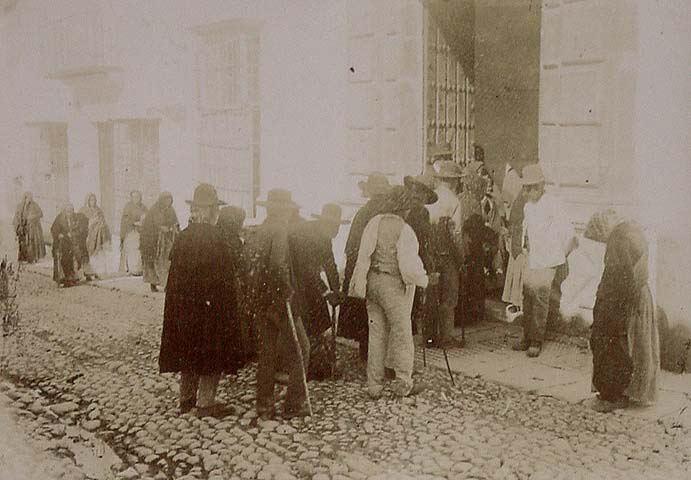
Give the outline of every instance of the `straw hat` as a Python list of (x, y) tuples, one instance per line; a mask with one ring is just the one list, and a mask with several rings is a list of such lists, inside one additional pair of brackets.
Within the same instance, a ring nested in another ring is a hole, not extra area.
[(434, 172), (434, 176), (440, 178), (461, 178), (462, 174), (461, 168), (458, 164), (453, 161), (448, 160), (446, 161), (441, 161), (437, 163), (439, 169)]
[(533, 185), (545, 182), (545, 177), (541, 168), (538, 163), (525, 166), (522, 171), (522, 185)]

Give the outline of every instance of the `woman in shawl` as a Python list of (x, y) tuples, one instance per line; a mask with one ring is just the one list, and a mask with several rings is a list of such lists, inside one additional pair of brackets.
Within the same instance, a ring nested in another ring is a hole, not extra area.
[(86, 250), (88, 253), (88, 260), (84, 266), (84, 271), (88, 281), (92, 277), (99, 278), (99, 273), (107, 273), (107, 253), (110, 249), (111, 235), (110, 231), (107, 225), (103, 211), (98, 205), (96, 195), (92, 193), (87, 195), (86, 201), (84, 206), (80, 211), (88, 220), (88, 225), (86, 241)]
[(138, 276), (142, 275), (142, 262), (140, 248), (140, 233), (141, 221), (147, 210), (142, 201), (142, 194), (138, 191), (132, 191), (130, 195), (130, 200), (125, 206), (122, 216), (120, 230), (121, 252), (120, 271), (129, 273), (131, 275)]
[(630, 403), (645, 406), (655, 403), (657, 392), (657, 378), (660, 366), (659, 341), (658, 327), (648, 281), (648, 245), (642, 228), (634, 222), (622, 220), (613, 209), (609, 209), (595, 214), (588, 223), (585, 234), (586, 238), (606, 244), (603, 273), (596, 296), (590, 344), (593, 355), (593, 389), (598, 392), (598, 401), (592, 408), (605, 412), (624, 407)]
[(22, 200), (17, 207), (13, 223), (19, 246), (18, 255), (18, 261), (23, 262), (34, 263), (46, 256), (46, 251), (41, 222), (43, 215), (42, 211), (38, 204), (34, 201), (31, 192), (26, 192), (23, 197)]
[(53, 279), (59, 286), (68, 287), (76, 285), (79, 279), (79, 274), (81, 267), (82, 255), (80, 246), (82, 234), (82, 224), (72, 205), (68, 203), (63, 208), (56, 218), (51, 227), (54, 268), (53, 273)]
[(168, 192), (164, 192), (146, 214), (142, 223), (141, 236), (141, 252), (144, 269), (144, 282), (149, 283), (152, 292), (158, 291), (158, 287), (162, 286), (165, 290), (170, 266), (170, 254), (174, 240), (179, 230), (177, 215), (173, 207), (173, 196)]

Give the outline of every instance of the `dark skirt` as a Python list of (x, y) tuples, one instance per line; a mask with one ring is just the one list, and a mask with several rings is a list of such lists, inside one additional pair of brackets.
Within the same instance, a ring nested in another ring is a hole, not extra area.
[(593, 375), (592, 379), (593, 387), (599, 393), (601, 400), (616, 401), (622, 398), (631, 381), (633, 366), (628, 350), (627, 335), (615, 336), (608, 336), (593, 332), (590, 340), (590, 344), (593, 355)]

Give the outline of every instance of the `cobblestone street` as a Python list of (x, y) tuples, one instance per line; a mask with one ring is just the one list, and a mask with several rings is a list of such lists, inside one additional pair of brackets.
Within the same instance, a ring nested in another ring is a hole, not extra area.
[(348, 373), (343, 380), (309, 384), (315, 411), (312, 418), (254, 424), (254, 366), (222, 381), (218, 399), (235, 407), (237, 414), (221, 421), (177, 414), (177, 377), (156, 372), (162, 318), (163, 294), (148, 295), (88, 285), (59, 291), (45, 275), (25, 272), (20, 285), (21, 330), (2, 340), (2, 389), (16, 424), (31, 435), (30, 441), (61, 465), (53, 471), (55, 478), (200, 479), (312, 479), (316, 480), (436, 478), (535, 479), (682, 479), (691, 477), (691, 436), (685, 424), (623, 414), (598, 414), (583, 405), (536, 393), (529, 393), (473, 376), (456, 375), (454, 388), (430, 353), (426, 369), (417, 355), (417, 378), (429, 387), (416, 397), (398, 401), (389, 396), (373, 402), (365, 395), (364, 374), (354, 350), (342, 345), (339, 356)]

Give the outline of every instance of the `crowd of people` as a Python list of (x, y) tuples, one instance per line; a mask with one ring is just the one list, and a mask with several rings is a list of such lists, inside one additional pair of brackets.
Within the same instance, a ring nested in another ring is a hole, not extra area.
[[(474, 161), (463, 167), (454, 161), (450, 147), (443, 145), (433, 147), (422, 175), (405, 177), (402, 185), (391, 185), (387, 176), (374, 173), (358, 184), (366, 201), (353, 217), (345, 247), (346, 264), (341, 278), (334, 258), (332, 241), (346, 221), (338, 204), (328, 203), (310, 220), (303, 219), (290, 191), (275, 188), (256, 204), (267, 209), (263, 224), (245, 228), (245, 211), (220, 200), (213, 185), (198, 185), (190, 204), (190, 226), (180, 231), (171, 193), (164, 192), (149, 210), (143, 205), (141, 192), (133, 192), (123, 212), (120, 230), (121, 272), (143, 276), (153, 291), (165, 289), (165, 310), (159, 364), (161, 372), (180, 372), (180, 411), (218, 417), (228, 414), (228, 408), (214, 400), (221, 375), (234, 373), (251, 361), (258, 361), (256, 411), (261, 420), (276, 416), (274, 392), (277, 383), (287, 384), (283, 418), (311, 414), (306, 381), (336, 376), (336, 334), (358, 341), (361, 360), (367, 364), (367, 393), (379, 399), (389, 379), (395, 395), (410, 396), (423, 389), (413, 381), (414, 333), (430, 348), (464, 347), (464, 326), (483, 319), (486, 292), (501, 285), (509, 319), (523, 316), (523, 337), (512, 347), (534, 358), (541, 354), (549, 319), (559, 314), (560, 285), (568, 273), (568, 255), (579, 245), (558, 197), (545, 189), (546, 180), (538, 163), (526, 166), (521, 173), (508, 167), (500, 190), (484, 163), (484, 151), (476, 146)], [(631, 401), (648, 404), (655, 400), (659, 345), (647, 274), (647, 245), (640, 226), (608, 210), (593, 215), (584, 236), (606, 244), (605, 268), (595, 302), (591, 344), (594, 365), (593, 388), (599, 393), (601, 410), (615, 409)], [(68, 203), (52, 224), (54, 280), (64, 286), (75, 285), (80, 275), (97, 278), (103, 254), (110, 249), (111, 233), (92, 193), (78, 214)], [(45, 255), (40, 208), (27, 193), (16, 210), (15, 223), (21, 261), (33, 262)]]

